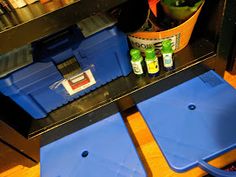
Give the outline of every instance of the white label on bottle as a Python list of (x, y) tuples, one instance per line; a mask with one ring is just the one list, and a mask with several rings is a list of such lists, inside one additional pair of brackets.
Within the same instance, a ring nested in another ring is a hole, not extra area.
[(165, 53), (167, 54), (163, 54), (163, 59), (164, 67), (169, 68), (173, 66), (173, 64), (172, 53)]
[(146, 60), (147, 69), (149, 74), (157, 74), (155, 73), (159, 72), (159, 66), (157, 58), (154, 58), (156, 59), (149, 61), (150, 60)]
[(141, 61), (131, 61), (132, 66), (133, 70), (134, 73), (138, 75), (143, 74), (143, 70), (142, 66)]

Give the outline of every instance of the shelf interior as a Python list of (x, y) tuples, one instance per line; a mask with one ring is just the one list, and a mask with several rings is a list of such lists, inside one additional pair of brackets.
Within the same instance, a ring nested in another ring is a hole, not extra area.
[[(146, 93), (145, 89), (159, 84), (159, 82), (177, 74), (203, 62), (211, 59), (215, 57), (214, 44), (205, 39), (197, 39), (191, 41), (189, 45), (179, 52), (174, 55), (175, 65), (175, 69), (171, 71), (165, 72), (162, 67), (161, 72), (159, 76), (154, 78), (150, 78), (147, 76), (139, 78), (132, 73), (125, 77), (121, 77), (107, 84), (64, 106), (50, 113), (47, 117), (42, 119), (36, 120), (32, 118), (26, 113), (17, 106), (9, 103), (10, 100), (1, 98), (1, 100), (6, 100), (0, 102), (1, 107), (0, 114), (1, 118), (12, 127), (24, 136), (28, 138), (32, 138), (45, 133), (49, 131), (62, 125), (85, 116), (93, 111), (106, 106), (112, 103), (117, 102), (123, 98), (130, 95), (136, 95)], [(92, 121), (89, 119), (84, 119), (84, 121)], [(14, 111), (10, 111), (9, 106), (10, 104), (11, 110), (14, 109)]]
[(79, 0), (52, 0), (48, 2), (43, 4), (38, 2), (28, 5), (22, 8), (16, 9), (2, 15), (0, 15), (0, 40), (3, 45), (0, 46), (0, 54), (3, 54), (21, 46), (29, 44), (36, 40), (37, 40), (54, 33), (66, 28), (71, 25), (75, 24), (85, 18), (100, 12), (106, 12), (122, 4), (128, 0), (111, 0), (107, 1), (101, 0)]

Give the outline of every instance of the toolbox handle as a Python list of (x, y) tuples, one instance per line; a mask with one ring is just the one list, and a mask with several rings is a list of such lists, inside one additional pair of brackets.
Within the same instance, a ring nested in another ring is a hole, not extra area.
[(52, 35), (45, 39), (44, 39), (41, 41), (42, 45), (46, 46), (46, 49), (49, 50), (53, 50), (61, 46), (64, 46), (68, 44), (72, 41), (73, 41), (76, 36), (76, 32), (74, 31), (78, 28), (75, 29), (75, 27), (71, 27), (69, 28), (68, 28), (64, 30)]
[(236, 172), (231, 172), (222, 170), (217, 168), (210, 165), (206, 162), (202, 160), (203, 161), (199, 161), (198, 163), (200, 167), (201, 168), (207, 172), (215, 177), (236, 177)]
[(47, 47), (48, 50), (52, 50), (63, 45), (64, 45), (69, 42), (69, 40), (67, 37), (66, 39), (62, 39), (62, 40), (52, 45), (48, 46)]

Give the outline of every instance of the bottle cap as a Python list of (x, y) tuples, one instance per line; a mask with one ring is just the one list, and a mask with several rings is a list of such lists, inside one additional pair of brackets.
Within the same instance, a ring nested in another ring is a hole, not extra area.
[(137, 60), (141, 58), (142, 57), (140, 51), (141, 50), (136, 49), (132, 49), (130, 50), (130, 54), (132, 58), (132, 59)]
[(156, 57), (155, 50), (153, 47), (152, 48), (148, 48), (145, 50), (146, 58), (147, 59), (152, 59)]
[(173, 53), (172, 45), (171, 44), (171, 40), (169, 39), (170, 40), (166, 40), (162, 41), (162, 47), (161, 52), (164, 53)]

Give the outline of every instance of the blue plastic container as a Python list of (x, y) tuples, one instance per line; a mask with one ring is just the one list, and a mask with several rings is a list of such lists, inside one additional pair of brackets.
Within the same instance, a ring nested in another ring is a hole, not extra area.
[(144, 169), (124, 123), (120, 114), (118, 113), (76, 132), (51, 143), (40, 148), (40, 165), (41, 169), (40, 173), (42, 177), (114, 177), (146, 177), (147, 175)]
[[(36, 42), (32, 44), (33, 50), (34, 63), (12, 73), (8, 75), (0, 80), (0, 90), (4, 95), (8, 96), (18, 104), (34, 118), (36, 119), (45, 117), (51, 111), (97, 88), (98, 87), (107, 83), (118, 77), (128, 75), (132, 69), (129, 62), (128, 45), (126, 35), (120, 31), (115, 27), (111, 27), (97, 33), (87, 38), (84, 38), (79, 29), (72, 26), (71, 28)], [(61, 70), (59, 68), (71, 63), (71, 61), (64, 63), (73, 57), (77, 64), (73, 64), (72, 71), (72, 76), (66, 76), (62, 74), (62, 70), (68, 72), (68, 67)], [(73, 70), (74, 65), (77, 66), (76, 70)], [(81, 88), (86, 88), (82, 90)]]

